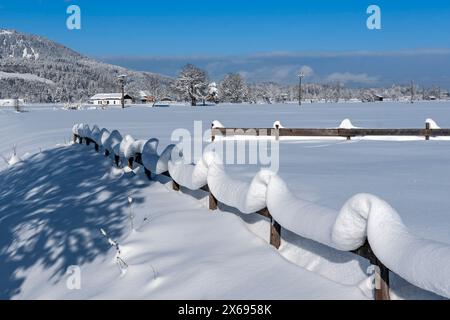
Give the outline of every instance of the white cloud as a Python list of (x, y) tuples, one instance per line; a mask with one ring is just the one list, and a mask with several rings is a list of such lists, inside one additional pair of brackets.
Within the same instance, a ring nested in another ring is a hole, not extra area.
[(326, 77), (326, 81), (333, 82), (349, 83), (372, 84), (378, 81), (378, 78), (367, 75), (366, 73), (356, 74), (346, 72), (344, 73), (333, 73), (329, 75)]
[(301, 69), (307, 76), (305, 80), (310, 83), (332, 81), (340, 81), (348, 85), (369, 86), (375, 85), (384, 86), (389, 86), (395, 83), (404, 83), (414, 79), (424, 85), (439, 85), (446, 88), (450, 87), (446, 71), (450, 65), (450, 49), (426, 49), (422, 50), (413, 50), (382, 52), (359, 51), (347, 52), (309, 52), (299, 53), (279, 52), (249, 55), (219, 56), (170, 57), (160, 58), (136, 58), (113, 60), (106, 61), (134, 69), (143, 70), (165, 74), (176, 77), (178, 72), (185, 63), (190, 62), (208, 71), (211, 79), (218, 81), (230, 72), (240, 72), (248, 82), (267, 82), (272, 81), (284, 84), (294, 84), (298, 82), (298, 74)]
[(309, 66), (305, 65), (300, 68), (300, 72), (302, 72), (305, 76), (306, 77), (310, 77), (314, 76), (314, 70)]
[(312, 78), (314, 75), (314, 70), (310, 66), (304, 65), (300, 67), (297, 65), (276, 65), (272, 66), (268, 66), (258, 67), (253, 69), (243, 70), (238, 71), (246, 80), (251, 82), (256, 81), (276, 82), (283, 83), (289, 83), (298, 78), (299, 72), (303, 72), (306, 77)]

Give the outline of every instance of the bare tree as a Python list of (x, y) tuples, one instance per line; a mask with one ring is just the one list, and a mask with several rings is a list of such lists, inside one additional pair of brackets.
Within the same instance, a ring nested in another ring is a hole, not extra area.
[(234, 103), (239, 103), (245, 101), (247, 97), (247, 87), (241, 75), (237, 73), (228, 73), (222, 81), (220, 85), (220, 92), (222, 101), (226, 101)]

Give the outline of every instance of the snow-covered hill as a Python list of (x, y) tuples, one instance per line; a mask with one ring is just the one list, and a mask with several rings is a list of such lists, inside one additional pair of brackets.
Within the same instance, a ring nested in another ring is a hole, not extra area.
[(159, 84), (168, 84), (172, 79), (161, 75), (145, 72), (130, 71), (124, 68), (107, 64), (93, 60), (59, 44), (38, 36), (25, 34), (16, 31), (0, 29), (0, 98), (6, 99), (13, 98), (23, 98), (30, 102), (76, 101), (87, 98), (99, 92), (115, 92), (119, 90), (116, 78), (118, 74), (128, 74), (129, 80), (126, 89), (132, 94), (136, 94), (141, 90), (150, 90)]

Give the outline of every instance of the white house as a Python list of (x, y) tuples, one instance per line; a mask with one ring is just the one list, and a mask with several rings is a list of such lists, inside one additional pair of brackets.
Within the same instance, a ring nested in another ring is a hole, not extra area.
[[(95, 105), (100, 105), (104, 106), (109, 105), (115, 105), (120, 106), (121, 104), (122, 94), (120, 93), (100, 93), (102, 94), (97, 94), (90, 98), (90, 102), (94, 104)], [(125, 94), (124, 98), (125, 102), (126, 105), (132, 103), (133, 99), (130, 95), (126, 94)]]

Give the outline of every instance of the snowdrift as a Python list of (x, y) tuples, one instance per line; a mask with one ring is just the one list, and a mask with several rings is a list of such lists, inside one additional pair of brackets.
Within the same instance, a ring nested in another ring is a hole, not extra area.
[(144, 167), (156, 174), (164, 173), (168, 170), (172, 179), (180, 185), (192, 190), (197, 190), (207, 185), (216, 199), (229, 206), (237, 208), (243, 213), (253, 213), (267, 207), (275, 220), (284, 228), (302, 236), (342, 251), (358, 250), (367, 240), (378, 259), (391, 270), (412, 284), (450, 299), (450, 245), (418, 237), (412, 234), (404, 224), (396, 211), (387, 203), (374, 195), (366, 194), (359, 194), (353, 197), (338, 211), (321, 206), (301, 199), (291, 192), (286, 184), (276, 173), (263, 169), (253, 179), (250, 183), (231, 178), (227, 173), (217, 154), (212, 150), (205, 152), (197, 164), (187, 164), (183, 156), (183, 150), (173, 145), (168, 146), (159, 156), (157, 150), (159, 143), (157, 139), (136, 142), (130, 135), (124, 137), (117, 131), (112, 131), (105, 140), (108, 130), (90, 130), (88, 125), (82, 124), (73, 126), (73, 132), (82, 137), (99, 136), (98, 131), (103, 133), (101, 137), (102, 147), (117, 155), (129, 157), (140, 150)]

